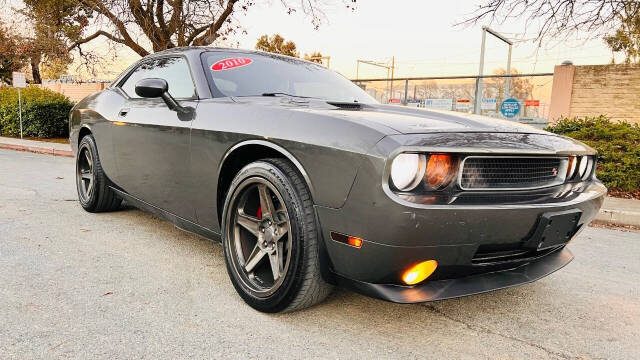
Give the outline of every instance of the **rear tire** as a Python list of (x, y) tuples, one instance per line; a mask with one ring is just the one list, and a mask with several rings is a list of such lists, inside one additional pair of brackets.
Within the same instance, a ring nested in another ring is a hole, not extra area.
[(76, 181), (79, 201), (84, 210), (91, 212), (104, 212), (117, 210), (120, 206), (122, 201), (109, 186), (109, 181), (102, 168), (99, 158), (95, 140), (93, 136), (90, 134), (83, 137), (80, 142), (76, 156)]
[(282, 159), (265, 159), (250, 164), (241, 169), (232, 182), (225, 201), (222, 229), (224, 254), (228, 272), (235, 289), (247, 304), (259, 311), (270, 313), (294, 311), (312, 306), (322, 301), (332, 291), (332, 286), (325, 282), (321, 275), (321, 262), (319, 254), (319, 242), (312, 200), (305, 182), (292, 163)]

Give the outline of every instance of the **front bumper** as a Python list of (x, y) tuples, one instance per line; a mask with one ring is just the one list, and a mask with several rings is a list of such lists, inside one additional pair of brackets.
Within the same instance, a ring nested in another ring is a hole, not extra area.
[[(430, 301), (480, 293), (535, 281), (565, 266), (572, 258), (571, 253), (561, 244), (553, 248), (529, 251), (518, 256), (492, 259), (482, 254), (510, 250), (516, 251), (527, 245), (539, 225), (544, 214), (570, 212), (579, 214), (573, 237), (597, 215), (606, 194), (606, 188), (596, 179), (585, 184), (580, 195), (564, 202), (506, 205), (410, 205), (389, 196), (376, 183), (376, 177), (360, 175), (376, 171), (363, 167), (344, 206), (339, 209), (316, 207), (332, 272), (338, 284), (373, 297), (401, 303)], [(433, 259), (438, 260), (438, 268), (425, 282), (411, 287), (402, 286), (401, 275), (408, 267), (416, 263)], [(331, 240), (331, 231), (363, 238), (361, 249)]]

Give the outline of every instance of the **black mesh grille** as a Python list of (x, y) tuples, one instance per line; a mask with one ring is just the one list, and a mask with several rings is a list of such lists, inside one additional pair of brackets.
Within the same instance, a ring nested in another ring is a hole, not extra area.
[(560, 173), (561, 159), (555, 158), (524, 158), (510, 157), (506, 158), (494, 157), (469, 157), (464, 162), (461, 178), (461, 186), (465, 189), (505, 189), (512, 188), (523, 189), (540, 187), (553, 185), (559, 183), (560, 177)]

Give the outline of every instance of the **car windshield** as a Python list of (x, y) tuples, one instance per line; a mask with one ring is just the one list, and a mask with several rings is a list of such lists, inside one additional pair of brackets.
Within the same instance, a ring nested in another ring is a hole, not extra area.
[(298, 59), (266, 53), (215, 52), (205, 52), (202, 56), (205, 69), (214, 97), (269, 96), (286, 95), (321, 99), (332, 102), (344, 102), (375, 103), (376, 101), (359, 87), (341, 75), (330, 70), (318, 64), (312, 63)]

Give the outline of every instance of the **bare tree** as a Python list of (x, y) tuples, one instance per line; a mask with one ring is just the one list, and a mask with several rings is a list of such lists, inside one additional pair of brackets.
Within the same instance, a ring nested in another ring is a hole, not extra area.
[[(125, 45), (141, 56), (145, 56), (150, 53), (178, 46), (202, 46), (211, 44), (217, 40), (226, 40), (228, 36), (242, 30), (241, 21), (236, 17), (247, 12), (256, 2), (252, 0), (110, 0), (104, 1), (92, 0), (76, 0), (83, 6), (92, 10), (95, 16), (96, 31), (70, 44), (68, 50), (79, 49), (82, 45), (100, 37), (104, 37), (115, 43)], [(287, 13), (301, 12), (310, 17), (313, 25), (317, 28), (325, 18), (323, 7), (332, 2), (341, 2), (351, 9), (355, 7), (355, 0), (279, 0)]]
[(526, 27), (534, 26), (538, 28), (534, 39), (540, 42), (549, 38), (564, 37), (580, 32), (592, 38), (600, 37), (618, 27), (620, 23), (620, 15), (630, 10), (636, 13), (640, 11), (640, 2), (636, 0), (482, 0), (480, 5), (476, 8), (475, 12), (458, 24), (473, 24), (487, 20), (491, 22), (503, 23), (515, 18), (526, 18)]

